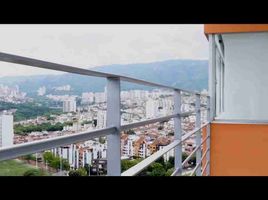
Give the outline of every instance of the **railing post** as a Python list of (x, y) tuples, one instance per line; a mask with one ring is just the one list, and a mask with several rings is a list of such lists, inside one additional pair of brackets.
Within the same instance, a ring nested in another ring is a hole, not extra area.
[[(196, 94), (195, 108), (196, 116), (195, 126), (196, 128), (200, 128), (201, 126), (201, 115), (200, 106), (201, 98), (200, 94)], [(196, 165), (199, 164), (199, 166), (196, 171), (196, 175), (199, 176), (201, 176), (201, 150), (202, 152), (201, 146), (196, 152)], [(198, 147), (201, 143), (201, 130), (200, 130), (196, 132), (196, 147)]]
[[(174, 148), (175, 153), (174, 151), (175, 163), (174, 161), (175, 167), (175, 171), (177, 171), (176, 175), (181, 175), (182, 173), (182, 145), (181, 143)], [(174, 134), (175, 140), (179, 140), (181, 141), (182, 132), (181, 121), (181, 116), (179, 115), (178, 116), (174, 118)], [(174, 113), (176, 114), (181, 114), (181, 91), (179, 90), (174, 90)]]
[[(206, 174), (207, 176), (210, 175), (210, 123), (207, 125), (206, 130), (206, 131), (208, 138), (206, 142), (206, 146), (208, 150), (207, 154), (206, 155), (206, 159), (208, 163), (206, 170)], [(210, 98), (211, 97), (207, 96), (207, 121), (210, 122), (211, 118), (210, 120)]]
[(107, 137), (107, 175), (110, 176), (120, 176), (121, 174), (121, 161), (120, 140), (120, 121), (121, 123), (120, 117), (121, 119), (120, 110), (120, 79), (118, 78), (107, 78), (107, 118), (106, 123), (107, 127), (109, 127), (113, 126), (117, 128), (117, 130), (109, 135)]
[(208, 72), (209, 76), (209, 82), (208, 86), (210, 99), (210, 118), (213, 119), (216, 115), (216, 49), (215, 40), (215, 36), (214, 34), (210, 34), (209, 37), (209, 68)]

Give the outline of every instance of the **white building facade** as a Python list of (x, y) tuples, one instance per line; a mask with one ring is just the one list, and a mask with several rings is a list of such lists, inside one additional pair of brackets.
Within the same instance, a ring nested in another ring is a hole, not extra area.
[(76, 102), (75, 98), (69, 98), (71, 99), (64, 100), (63, 103), (63, 112), (76, 112)]
[(5, 113), (1, 113), (0, 116), (0, 147), (12, 146), (13, 144), (14, 135), (13, 126), (13, 115), (11, 114)]

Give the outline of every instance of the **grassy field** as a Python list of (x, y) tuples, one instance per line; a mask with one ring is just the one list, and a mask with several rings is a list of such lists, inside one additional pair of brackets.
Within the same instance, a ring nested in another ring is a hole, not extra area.
[(32, 169), (36, 168), (30, 165), (25, 164), (21, 161), (17, 160), (9, 160), (7, 161), (1, 161), (0, 164), (0, 176), (23, 176), (24, 172), (25, 172), (30, 169)]

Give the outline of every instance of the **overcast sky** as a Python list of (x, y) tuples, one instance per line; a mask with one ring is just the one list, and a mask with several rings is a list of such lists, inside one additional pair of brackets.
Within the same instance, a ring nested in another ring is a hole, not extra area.
[[(208, 43), (203, 32), (203, 25), (0, 25), (0, 51), (2, 52), (14, 54), (73, 66), (85, 68), (109, 64), (120, 64), (150, 62), (172, 59), (208, 59)], [(0, 62), (0, 76), (5, 76), (28, 75), (55, 73), (55, 71), (36, 68)]]

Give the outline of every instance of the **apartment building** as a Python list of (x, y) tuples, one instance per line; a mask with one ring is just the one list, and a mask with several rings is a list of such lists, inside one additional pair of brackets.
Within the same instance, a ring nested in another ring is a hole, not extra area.
[(0, 147), (5, 147), (13, 145), (14, 134), (13, 127), (13, 117), (12, 113), (11, 113), (7, 111), (2, 111), (0, 114)]

